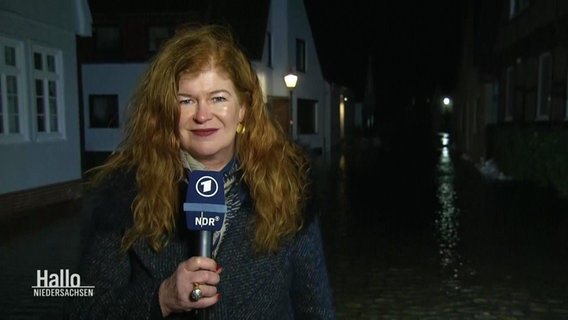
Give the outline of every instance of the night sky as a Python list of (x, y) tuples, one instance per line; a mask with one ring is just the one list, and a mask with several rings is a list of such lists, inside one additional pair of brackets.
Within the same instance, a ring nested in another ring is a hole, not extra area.
[(328, 80), (351, 87), (361, 96), (363, 91), (368, 58), (372, 56), (375, 62), (375, 94), (380, 99), (384, 94), (387, 100), (395, 95), (411, 96), (431, 93), (437, 87), (447, 91), (455, 88), (457, 64), (460, 56), (461, 36), (461, 17), (460, 0), (409, 0), (405, 1), (395, 0), (369, 1), (361, 0), (339, 1), (315, 0), (304, 0), (305, 5), (310, 21), (324, 75)]

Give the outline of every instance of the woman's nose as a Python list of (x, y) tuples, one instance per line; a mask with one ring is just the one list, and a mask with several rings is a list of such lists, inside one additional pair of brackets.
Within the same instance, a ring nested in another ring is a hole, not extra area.
[(194, 115), (194, 120), (199, 123), (203, 123), (211, 118), (211, 114), (209, 106), (205, 103), (198, 103), (197, 106), (196, 111)]

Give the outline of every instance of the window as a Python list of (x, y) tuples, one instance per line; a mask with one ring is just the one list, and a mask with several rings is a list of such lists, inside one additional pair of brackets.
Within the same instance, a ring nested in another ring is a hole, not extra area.
[(23, 43), (0, 37), (0, 137), (4, 140), (17, 137), (22, 138), (24, 121), (24, 79), (25, 75), (24, 68)]
[[(65, 124), (64, 120), (63, 81), (62, 77), (63, 71), (62, 54), (60, 50), (34, 45), (27, 45), (22, 42), (0, 37), (0, 142), (17, 142), (29, 139), (33, 128), (34, 138), (61, 138), (64, 133)], [(31, 52), (30, 56), (24, 52)]]
[(118, 100), (118, 95), (89, 95), (89, 128), (119, 128)]
[(299, 72), (305, 72), (306, 70), (306, 48), (305, 41), (301, 39), (296, 39), (296, 70)]
[(121, 48), (121, 42), (120, 31), (118, 27), (110, 26), (97, 26), (95, 30), (96, 48), (99, 53), (108, 54), (116, 54), (120, 52)]
[(514, 73), (514, 66), (510, 66), (506, 69), (505, 100), (505, 120), (508, 121), (512, 120), (513, 109), (514, 97), (515, 80)]
[(33, 93), (37, 130), (38, 133), (61, 133), (61, 121), (63, 113), (62, 107), (61, 64), (61, 52), (54, 50), (35, 46), (33, 49), (33, 59), (32, 63), (33, 69), (33, 81), (32, 83)]
[(298, 120), (298, 134), (317, 134), (317, 101), (304, 99), (298, 99), (298, 108), (297, 112)]
[(537, 120), (547, 120), (550, 111), (551, 101), (552, 73), (552, 56), (548, 51), (547, 53), (541, 54), (539, 58), (538, 88), (537, 103), (537, 114), (536, 116)]
[(166, 26), (152, 26), (148, 28), (148, 50), (150, 53), (154, 53), (158, 51), (163, 42), (170, 37), (170, 29)]

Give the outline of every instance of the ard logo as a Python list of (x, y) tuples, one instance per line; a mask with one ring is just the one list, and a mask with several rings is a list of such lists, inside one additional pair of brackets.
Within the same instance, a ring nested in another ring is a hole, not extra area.
[(203, 176), (196, 182), (195, 186), (197, 193), (201, 196), (207, 198), (213, 197), (218, 192), (219, 188), (217, 181), (213, 178), (209, 176)]

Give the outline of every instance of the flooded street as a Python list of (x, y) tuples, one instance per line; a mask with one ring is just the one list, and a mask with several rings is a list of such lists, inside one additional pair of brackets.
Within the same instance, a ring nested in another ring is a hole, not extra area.
[(557, 199), (546, 190), (529, 184), (486, 179), (470, 164), (452, 154), (451, 149), (441, 147), (432, 152), (407, 153), (403, 151), (386, 154), (365, 146), (362, 150), (348, 149), (338, 157), (337, 164), (330, 163), (337, 175), (326, 175), (328, 181), (319, 184), (328, 187), (324, 193), (329, 200), (323, 209), (324, 235), (339, 319), (568, 319), (568, 244), (567, 229), (568, 203)]
[[(394, 146), (386, 152), (365, 141), (356, 147), (348, 147), (329, 156), (315, 156), (315, 175), (326, 255), (339, 319), (568, 319), (568, 203), (553, 196), (550, 191), (527, 183), (484, 179), (475, 168), (444, 147), (407, 150), (404, 145)], [(47, 269), (51, 272), (76, 268), (81, 219), (76, 215), (82, 204), (78, 201), (47, 207), (17, 222), (1, 225), (0, 252), (1, 262), (0, 319), (61, 319), (63, 301), (59, 298), (34, 298), (31, 287), (35, 285), (37, 269)], [(49, 218), (40, 218), (39, 213)]]

